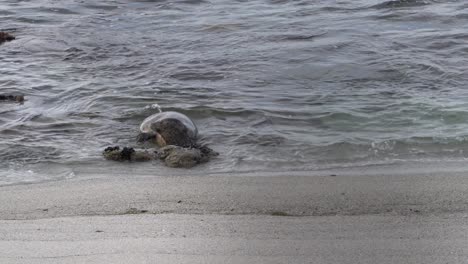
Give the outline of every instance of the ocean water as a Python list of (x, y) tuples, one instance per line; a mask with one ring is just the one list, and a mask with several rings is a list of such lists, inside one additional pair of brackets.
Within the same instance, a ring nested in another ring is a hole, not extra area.
[[(468, 7), (467, 1), (403, 0), (312, 1), (304, 0), (108, 0), (98, 1), (76, 0), (3, 0), (0, 4), (0, 31), (8, 31), (17, 36), (17, 40), (0, 45), (0, 93), (20, 93), (26, 96), (24, 104), (0, 102), (0, 185), (78, 177), (81, 172), (162, 175), (267, 172), (284, 173), (339, 168), (433, 163), (442, 161), (463, 163), (468, 157)], [(158, 111), (158, 105), (164, 111), (179, 111), (191, 117), (198, 126), (202, 139), (221, 154), (219, 158), (190, 170), (170, 169), (157, 162), (134, 164), (120, 164), (103, 160), (101, 152), (107, 145), (138, 146), (135, 141), (140, 121)]]

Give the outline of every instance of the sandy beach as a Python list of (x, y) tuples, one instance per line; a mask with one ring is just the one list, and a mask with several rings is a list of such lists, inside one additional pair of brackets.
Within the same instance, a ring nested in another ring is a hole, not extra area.
[(157, 177), (145, 176), (105, 178), (92, 176), (63, 181), (0, 187), (0, 233), (1, 263), (310, 263), (464, 263), (468, 257), (466, 243), (468, 236), (468, 179), (463, 172), (445, 174), (313, 176), (185, 176)]
[[(468, 263), (468, 50), (468, 1), (406, 0), (310, 1), (263, 0), (237, 1), (183, 0), (9, 0), (0, 3), (0, 264), (84, 263), (99, 264), (167, 263), (280, 264), (395, 264)], [(163, 145), (185, 146), (181, 149)]]

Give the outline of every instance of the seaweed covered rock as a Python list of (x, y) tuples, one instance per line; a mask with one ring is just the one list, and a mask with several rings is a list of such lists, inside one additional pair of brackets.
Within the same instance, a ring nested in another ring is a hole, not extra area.
[(6, 32), (0, 32), (0, 44), (1, 44), (7, 41), (11, 41), (15, 39), (16, 38), (12, 35)]
[(147, 151), (143, 150), (139, 150), (137, 151), (133, 148), (125, 147), (121, 149), (117, 146), (113, 147), (109, 147), (107, 148), (103, 151), (103, 155), (106, 159), (110, 160), (119, 161), (137, 161), (135, 162), (144, 161), (148, 161), (156, 159), (157, 157), (154, 152)]
[(180, 168), (190, 168), (202, 162), (202, 154), (199, 149), (191, 148), (185, 148), (173, 145), (169, 145), (161, 149), (157, 152), (160, 159), (164, 160), (165, 164), (169, 167)]
[(132, 148), (125, 147), (121, 149), (120, 147), (109, 147), (104, 150), (103, 155), (107, 160), (122, 161), (128, 161), (132, 162), (156, 160), (157, 159), (164, 161), (166, 166), (176, 168), (191, 168), (201, 163), (207, 162), (212, 157), (219, 155), (218, 153), (206, 147), (196, 148), (185, 148), (178, 146), (170, 145), (155, 151), (141, 150), (136, 150)]

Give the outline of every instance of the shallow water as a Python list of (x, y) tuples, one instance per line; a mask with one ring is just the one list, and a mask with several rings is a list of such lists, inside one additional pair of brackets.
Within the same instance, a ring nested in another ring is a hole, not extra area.
[[(0, 45), (0, 93), (23, 93), (28, 100), (23, 104), (0, 103), (0, 184), (60, 179), (75, 176), (76, 167), (114, 172), (117, 166), (122, 173), (149, 172), (159, 175), (187, 173), (219, 173), (304, 171), (352, 166), (441, 161), (463, 161), (467, 158), (468, 140), (468, 55), (467, 5), (465, 1), (370, 0), (350, 1), (262, 0), (244, 1), (160, 0), (66, 1), (38, 0), (30, 1), (6, 0), (0, 4), (0, 29), (16, 34), (17, 40)], [(195, 121), (205, 142), (221, 153), (220, 157), (191, 171), (167, 169), (157, 162), (125, 166), (102, 160), (100, 151), (110, 145), (136, 145), (135, 138), (141, 120), (158, 111), (158, 104), (165, 111), (177, 111), (187, 114)]]

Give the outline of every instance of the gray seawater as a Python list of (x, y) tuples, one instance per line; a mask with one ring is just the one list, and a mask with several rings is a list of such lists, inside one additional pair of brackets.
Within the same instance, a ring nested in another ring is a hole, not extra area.
[[(468, 155), (468, 3), (464, 1), (400, 0), (315, 1), (301, 0), (108, 0), (98, 1), (76, 0), (3, 0), (0, 4), (0, 30), (12, 32), (18, 39), (0, 46), (0, 93), (23, 93), (28, 100), (23, 104), (0, 103), (0, 185), (75, 177), (78, 171), (130, 174), (141, 173), (152, 175), (263, 172), (313, 171), (322, 169), (442, 161), (464, 161)], [(222, 154), (219, 158), (189, 171), (166, 168), (157, 162), (141, 164), (118, 164), (102, 160), (101, 152), (104, 147), (114, 145), (134, 146), (139, 124), (144, 118), (158, 111), (158, 105), (165, 111), (181, 111), (195, 120), (205, 142)]]

